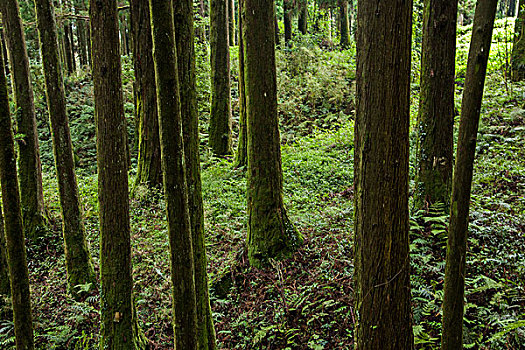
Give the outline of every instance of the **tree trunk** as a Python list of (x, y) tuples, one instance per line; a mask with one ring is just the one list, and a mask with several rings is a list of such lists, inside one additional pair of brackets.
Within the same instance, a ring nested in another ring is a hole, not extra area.
[(448, 206), (450, 202), (450, 195), (452, 179), (453, 155), (454, 100), (455, 84), (456, 25), (457, 19), (457, 1), (425, 0), (424, 5), (422, 54), (421, 65), (421, 86), (418, 116), (418, 172), (416, 178), (415, 205), (417, 209), (428, 208), (428, 205), (440, 202)]
[(303, 35), (306, 35), (308, 26), (307, 24), (308, 22), (308, 5), (307, 0), (302, 0), (299, 4), (300, 8), (299, 8), (298, 29)]
[(463, 332), (464, 286), (466, 273), (465, 269), (470, 197), (478, 127), (488, 60), (497, 5), (497, 0), (478, 0), (476, 7), (464, 89), (458, 138), (457, 153), (453, 179), (449, 229), (447, 247), (443, 309), (443, 326), (441, 350), (459, 349), (463, 348)]
[(516, 14), (516, 10), (517, 0), (507, 0), (507, 5), (508, 5), (506, 13), (507, 18), (508, 17), (514, 17)]
[(100, 230), (101, 316), (101, 348), (113, 350), (122, 349), (144, 349), (145, 345), (135, 316), (132, 292), (133, 284), (132, 279), (129, 210), (128, 181), (127, 171), (128, 165), (126, 150), (126, 126), (124, 114), (121, 72), (118, 18), (116, 1), (110, 0), (92, 0), (90, 4), (90, 19), (92, 40), (93, 74), (95, 109), (97, 129), (97, 154)]
[[(279, 27), (277, 14), (275, 14), (275, 43), (276, 47), (280, 47), (280, 31)], [(241, 41), (242, 35), (241, 26), (239, 23), (239, 41)], [(239, 0), (239, 19), (240, 17), (240, 5), (241, 1)], [(275, 9), (275, 2), (274, 5), (274, 12), (276, 12)]]
[(235, 27), (236, 29), (235, 16), (235, 0), (227, 0), (228, 11), (229, 35), (229, 44), (230, 46), (234, 46), (237, 44)]
[(283, 5), (284, 19), (283, 17), (284, 25), (284, 32), (285, 42), (286, 46), (289, 46), (292, 38), (292, 9), (291, 0), (283, 0)]
[(66, 23), (64, 23), (64, 36), (65, 50), (65, 54), (67, 66), (67, 72), (70, 74), (74, 73), (76, 69), (75, 65), (75, 61), (73, 47), (73, 35), (71, 26), (68, 20)]
[(19, 155), (18, 160), (19, 180), (23, 221), (26, 236), (33, 238), (41, 236), (46, 232), (46, 221), (44, 213), (44, 204), (42, 182), (42, 175), (34, 100), (24, 34), (17, 1), (7, 0), (0, 0), (2, 7), (11, 64), (14, 84), (15, 99), (17, 110), (17, 132), (25, 136), (18, 140)]
[(358, 320), (356, 349), (414, 349), (411, 320), (410, 297), (409, 225), (408, 194), (409, 142), (409, 107), (411, 58), (412, 0), (391, 0), (387, 2), (358, 1), (357, 71), (357, 110), (355, 140), (355, 259), (356, 305)]
[[(4, 63), (5, 73), (7, 76), (10, 73), (8, 61), (8, 55), (5, 37), (4, 28), (1, 28), (0, 31), (0, 39), (2, 48), (2, 52), (1, 52), (3, 56), (2, 57)], [(1, 15), (1, 11), (0, 9), (0, 13)]]
[(58, 36), (56, 27), (55, 16), (51, 0), (35, 0), (36, 9), (40, 39), (41, 54), (45, 79), (47, 100), (53, 141), (53, 145), (63, 221), (63, 233), (65, 249), (66, 267), (68, 275), (68, 285), (70, 293), (77, 299), (81, 296), (76, 288), (77, 285), (90, 283), (95, 288), (96, 280), (93, 265), (86, 239), (76, 177), (74, 169), (74, 162), (71, 138), (67, 113), (62, 73), (59, 59), (58, 46)]
[[(175, 348), (193, 350), (199, 349), (197, 333), (197, 318), (196, 295), (194, 277), (194, 259), (192, 246), (191, 227), (188, 204), (188, 196), (184, 161), (184, 157), (179, 82), (177, 60), (177, 49), (175, 39), (173, 10), (171, 1), (159, 0), (149, 0), (150, 8), (156, 81), (161, 147), (161, 154), (170, 247), (174, 328), (175, 338)], [(178, 23), (184, 27), (189, 23)], [(184, 59), (188, 59), (189, 55), (184, 55)], [(200, 329), (205, 327), (201, 324)]]
[(230, 59), (228, 43), (228, 19), (227, 2), (230, 0), (210, 0), (210, 7), (211, 16), (210, 23), (211, 68), (212, 96), (209, 130), (209, 145), (215, 155), (222, 156), (231, 154), (232, 148), (232, 123), (231, 106), (230, 83)]
[(340, 36), (341, 34), (340, 41), (341, 47), (346, 48), (350, 47), (350, 26), (349, 15), (348, 0), (339, 2), (340, 10)]
[[(0, 206), (0, 295), (4, 295), (6, 296), (10, 295), (10, 289), (7, 258), (6, 244), (5, 239), (4, 228), (4, 224), (1, 205)], [(4, 69), (3, 67), (0, 67), (0, 71)], [(3, 63), (3, 56), (2, 61)]]
[[(87, 44), (86, 25), (86, 21), (80, 18), (76, 20), (78, 48), (79, 58), (81, 67), (89, 66), (88, 56), (87, 52), (88, 48)], [(76, 0), (75, 5), (75, 13), (78, 15), (83, 15), (86, 9), (84, 0)]]
[(128, 56), (129, 54), (128, 41), (128, 36), (127, 31), (128, 33), (127, 24), (127, 17), (125, 12), (120, 10), (119, 15), (119, 28), (120, 32), (121, 48), (121, 55), (124, 56)]
[(252, 266), (260, 267), (268, 264), (270, 259), (287, 257), (302, 242), (302, 238), (289, 219), (283, 201), (283, 185), (279, 129), (278, 125), (274, 28), (274, 6), (272, 0), (244, 0), (243, 10), (244, 78), (246, 97), (248, 148), (247, 198), (248, 230), (247, 244), (249, 261)]
[(525, 79), (525, 27), (524, 23), (525, 21), (525, 0), (519, 0), (518, 15), (515, 21), (515, 26), (513, 47), (511, 57), (511, 76), (513, 81), (519, 81)]
[(247, 131), (246, 108), (245, 74), (244, 69), (245, 69), (244, 62), (244, 42), (242, 32), (243, 31), (242, 27), (244, 22), (242, 9), (243, 1), (239, 1), (239, 31), (242, 35), (239, 35), (239, 104), (239, 131), (237, 152), (235, 158), (235, 167), (246, 167), (248, 162), (247, 157)]
[[(12, 129), (6, 78), (5, 78), (3, 58), (0, 54), (0, 179), (2, 194), (3, 211), (5, 216), (4, 221), (5, 232), (0, 232), (5, 235), (6, 248), (8, 263), (8, 272), (11, 277), (10, 286), (16, 344), (17, 349), (34, 350), (34, 342), (31, 307), (30, 289), (26, 253), (24, 233), (22, 222), (20, 197), (15, 159), (14, 140)], [(5, 2), (1, 2), (2, 12), (5, 8)], [(14, 0), (12, 5), (19, 6)]]
[(138, 154), (137, 173), (135, 185), (144, 184), (154, 187), (162, 185), (162, 172), (160, 154), (160, 142), (156, 99), (155, 80), (155, 73), (152, 52), (153, 46), (151, 34), (151, 27), (148, 0), (130, 0), (131, 24), (135, 81), (134, 85), (135, 105), (135, 111), (138, 122)]
[(202, 192), (199, 146), (198, 110), (196, 92), (195, 56), (194, 39), (193, 6), (192, 0), (174, 1), (174, 25), (177, 54), (178, 72), (180, 92), (182, 126), (188, 196), (188, 201), (192, 238), (195, 274), (195, 280), (197, 315), (197, 333), (199, 345), (199, 349), (216, 349), (216, 342), (214, 326), (211, 312), (208, 287), (207, 264), (205, 242), (204, 219)]

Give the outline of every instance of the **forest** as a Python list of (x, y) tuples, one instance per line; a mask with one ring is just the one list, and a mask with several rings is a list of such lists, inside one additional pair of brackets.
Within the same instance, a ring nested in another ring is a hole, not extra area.
[(0, 0), (0, 350), (58, 349), (77, 350), (348, 349), (368, 350), (439, 349), (525, 349), (525, 40), (525, 0)]

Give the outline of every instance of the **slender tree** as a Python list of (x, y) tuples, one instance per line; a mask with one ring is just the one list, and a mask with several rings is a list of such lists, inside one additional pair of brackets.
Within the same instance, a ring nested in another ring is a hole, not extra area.
[[(153, 45), (153, 53), (155, 69), (161, 146), (161, 155), (170, 247), (171, 268), (175, 349), (199, 350), (197, 332), (197, 316), (196, 295), (194, 277), (194, 260), (191, 234), (191, 224), (188, 205), (188, 196), (185, 170), (179, 83), (172, 2), (164, 0), (149, 0), (150, 9)], [(200, 348), (207, 348), (202, 342)], [(200, 325), (200, 329), (204, 330), (205, 325)]]
[[(6, 245), (4, 231), (4, 225), (2, 209), (0, 204), (0, 295), (10, 295), (10, 289), (8, 269), (7, 256)], [(0, 70), (3, 70), (4, 68), (0, 66)]]
[(44, 204), (42, 182), (42, 173), (37, 132), (34, 99), (29, 67), (29, 60), (27, 54), (22, 24), (19, 11), (18, 1), (6, 0), (0, 0), (1, 9), (3, 13), (4, 22), (13, 76), (15, 97), (18, 134), (23, 136), (18, 141), (18, 147), (19, 151), (18, 162), (19, 180), (23, 221), (26, 235), (31, 238), (41, 236), (46, 230), (46, 221), (44, 213)]
[(228, 43), (228, 7), (227, 5), (230, 0), (210, 0), (210, 7), (211, 16), (210, 21), (211, 72), (212, 93), (211, 100), (211, 108), (209, 130), (209, 144), (214, 154), (221, 156), (230, 154), (232, 150), (232, 123), (231, 106), (230, 83), (230, 59)]
[(463, 348), (463, 325), (464, 291), (467, 238), (469, 214), (469, 206), (478, 127), (488, 60), (498, 0), (479, 0), (476, 6), (464, 88), (458, 138), (457, 153), (453, 179), (449, 229), (447, 247), (443, 309), (443, 326), (441, 350), (459, 349)]
[[(80, 65), (83, 67), (89, 66), (88, 53), (88, 44), (87, 42), (88, 38), (87, 27), (86, 22), (84, 18), (77, 18), (76, 23), (77, 36), (78, 44), (78, 50)], [(86, 9), (86, 5), (85, 0), (75, 0), (75, 14), (80, 16), (84, 15)]]
[(90, 5), (90, 18), (92, 41), (92, 61), (97, 134), (97, 154), (100, 236), (101, 311), (101, 349), (145, 349), (145, 343), (139, 328), (134, 309), (132, 293), (133, 284), (132, 280), (130, 234), (128, 180), (127, 172), (128, 162), (126, 151), (126, 126), (124, 114), (120, 57), (119, 28), (116, 2), (112, 0), (91, 0)]
[(524, 26), (525, 18), (525, 0), (519, 0), (518, 14), (515, 22), (515, 26), (513, 47), (511, 55), (511, 74), (512, 80), (516, 81), (525, 80), (525, 24)]
[(34, 343), (29, 282), (24, 233), (22, 222), (20, 198), (15, 159), (14, 140), (12, 129), (6, 78), (5, 78), (3, 58), (0, 54), (0, 179), (3, 209), (5, 217), (4, 222), (6, 247), (10, 280), (10, 286), (16, 344), (16, 348), (22, 350), (34, 350)]
[(349, 11), (348, 0), (339, 0), (340, 16), (340, 43), (343, 48), (349, 47), (350, 43), (350, 20)]
[(454, 107), (455, 74), (456, 33), (457, 11), (458, 1), (425, 0), (423, 15), (423, 34), (421, 68), (421, 87), (418, 117), (418, 169), (415, 196), (416, 208), (422, 209), (433, 203), (439, 202), (449, 205), (452, 179)]
[(154, 187), (162, 185), (162, 173), (160, 155), (160, 145), (155, 86), (155, 73), (152, 52), (153, 45), (151, 34), (151, 27), (148, 0), (130, 0), (132, 44), (135, 80), (134, 86), (135, 106), (135, 114), (138, 121), (138, 158), (135, 185), (144, 184)]
[(356, 349), (413, 349), (410, 301), (409, 226), (408, 196), (409, 122), (410, 67), (412, 0), (373, 1), (359, 0), (358, 6), (357, 67), (357, 110), (355, 140), (355, 260), (356, 306), (358, 317)]
[(236, 32), (235, 27), (236, 29), (235, 10), (235, 0), (227, 0), (228, 12), (228, 21), (229, 27), (228, 31), (229, 37), (229, 45), (234, 47), (237, 43), (236, 36)]
[(290, 42), (292, 38), (292, 5), (291, 0), (283, 0), (283, 8), (284, 36), (286, 46), (290, 45)]
[(76, 288), (77, 285), (90, 283), (94, 287), (96, 280), (91, 257), (86, 240), (78, 189), (74, 166), (74, 162), (72, 144), (67, 113), (62, 73), (60, 65), (58, 47), (58, 36), (56, 28), (55, 15), (51, 0), (35, 0), (37, 16), (37, 23), (40, 36), (40, 45), (45, 79), (47, 100), (52, 132), (53, 145), (60, 197), (61, 209), (63, 220), (63, 234), (65, 247), (66, 263), (69, 291), (76, 297), (80, 297)]
[(265, 266), (271, 258), (282, 258), (287, 256), (302, 242), (302, 238), (288, 217), (283, 201), (283, 184), (279, 130), (278, 126), (274, 26), (274, 6), (272, 0), (245, 0), (242, 6), (243, 16), (244, 71), (245, 80), (248, 158), (247, 190), (248, 234), (247, 245), (250, 264), (257, 267)]
[(307, 0), (302, 0), (298, 3), (299, 5), (298, 30), (304, 35), (306, 35), (308, 31), (307, 29), (308, 27), (308, 4)]
[(205, 242), (204, 219), (202, 192), (199, 147), (199, 136), (198, 113), (196, 90), (195, 55), (193, 11), (193, 0), (181, 0), (173, 2), (175, 39), (177, 48), (177, 61), (180, 93), (182, 125), (188, 200), (194, 261), (197, 316), (197, 330), (199, 349), (216, 349), (216, 339), (209, 298), (208, 279), (206, 270), (207, 264)]
[[(239, 131), (237, 151), (235, 157), (235, 167), (247, 167), (247, 131), (246, 108), (246, 99), (244, 71), (244, 45), (243, 34), (239, 35), (239, 87)], [(243, 2), (239, 0), (239, 17), (238, 21), (239, 25), (239, 32), (242, 33), (243, 14), (242, 8)]]

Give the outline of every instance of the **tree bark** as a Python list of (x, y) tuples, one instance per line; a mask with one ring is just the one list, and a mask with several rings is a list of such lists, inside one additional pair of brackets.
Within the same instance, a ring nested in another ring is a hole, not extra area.
[(31, 238), (42, 236), (46, 230), (46, 221), (44, 213), (44, 203), (42, 183), (42, 173), (39, 148), (33, 92), (29, 67), (29, 60), (27, 54), (24, 34), (17, 1), (7, 0), (0, 0), (2, 7), (13, 77), (16, 107), (17, 131), (22, 137), (18, 141), (19, 155), (18, 160), (19, 180), (23, 221), (26, 235)]
[(423, 209), (434, 203), (440, 202), (449, 205), (452, 179), (453, 157), (454, 98), (455, 86), (455, 65), (456, 43), (457, 1), (424, 0), (423, 27), (423, 37), (422, 48), (420, 94), (418, 117), (418, 172), (416, 178), (415, 205), (417, 209)]
[[(247, 157), (247, 131), (246, 108), (246, 100), (244, 62), (244, 45), (243, 34), (239, 35), (239, 108), (239, 131), (237, 152), (235, 156), (235, 167), (246, 167), (248, 162)], [(239, 32), (242, 33), (244, 21), (242, 8), (243, 2), (239, 0)]]
[(302, 0), (299, 4), (299, 9), (298, 26), (298, 30), (304, 35), (306, 35), (308, 31), (307, 32), (308, 24), (308, 5), (307, 0)]
[(350, 23), (349, 14), (348, 1), (339, 1), (340, 13), (340, 36), (341, 34), (340, 41), (341, 47), (346, 48), (350, 47)]
[(137, 173), (135, 181), (135, 187), (140, 184), (146, 184), (153, 187), (160, 186), (162, 182), (162, 172), (160, 154), (160, 144), (156, 97), (155, 82), (155, 73), (152, 52), (153, 46), (151, 34), (151, 27), (148, 0), (130, 0), (131, 12), (131, 23), (133, 56), (135, 80), (134, 87), (136, 117), (138, 121), (138, 154)]
[(227, 0), (228, 11), (229, 37), (229, 46), (233, 46), (237, 45), (236, 34), (236, 29), (235, 31), (236, 26), (235, 19), (235, 0)]
[[(34, 350), (34, 340), (32, 320), (30, 291), (26, 253), (24, 231), (22, 223), (21, 207), (15, 159), (14, 140), (12, 129), (6, 78), (5, 78), (3, 58), (0, 54), (0, 181), (1, 185), (3, 210), (5, 216), (4, 221), (6, 248), (8, 263), (8, 270), (10, 278), (10, 286), (16, 344), (16, 349), (29, 350)], [(6, 2), (1, 2), (3, 11)]]
[(289, 47), (292, 36), (292, 9), (291, 0), (283, 0), (283, 5), (284, 19), (283, 17), (284, 25), (284, 29), (285, 45)]
[[(0, 295), (4, 295), (6, 296), (10, 295), (10, 286), (8, 269), (7, 256), (5, 237), (4, 230), (4, 223), (1, 205), (0, 206)], [(0, 71), (4, 69), (3, 67), (0, 67)]]
[(199, 145), (198, 109), (196, 91), (195, 55), (193, 9), (193, 0), (188, 0), (174, 1), (174, 26), (177, 51), (178, 75), (179, 79), (183, 140), (186, 169), (186, 178), (188, 194), (188, 203), (191, 227), (194, 262), (197, 315), (197, 333), (200, 350), (209, 350), (216, 349), (216, 338), (210, 305), (208, 283), (204, 223), (204, 215), (202, 193)]
[(459, 349), (463, 348), (463, 322), (465, 269), (470, 197), (477, 136), (487, 65), (491, 44), (492, 34), (497, 6), (497, 0), (478, 0), (476, 7), (465, 82), (458, 138), (457, 152), (452, 189), (449, 229), (447, 247), (443, 309), (443, 326), (441, 350)]
[(63, 221), (63, 233), (65, 249), (66, 267), (68, 275), (68, 288), (72, 295), (77, 299), (81, 297), (76, 286), (89, 283), (95, 288), (96, 280), (93, 265), (86, 239), (74, 166), (72, 144), (67, 113), (62, 73), (59, 59), (58, 46), (58, 37), (54, 11), (51, 0), (35, 0), (38, 30), (40, 35), (40, 44), (46, 88), (47, 101), (52, 133), (53, 145)]
[(196, 302), (194, 258), (192, 246), (191, 227), (188, 204), (188, 197), (184, 159), (181, 110), (177, 57), (177, 49), (175, 39), (173, 10), (171, 1), (159, 0), (149, 0), (153, 43), (153, 55), (155, 68), (161, 147), (161, 154), (170, 248), (172, 288), (175, 348), (193, 350), (199, 349), (197, 333), (197, 309)]
[(409, 106), (411, 58), (412, 0), (373, 1), (359, 0), (358, 5), (357, 68), (357, 110), (355, 138), (355, 267), (357, 323), (357, 349), (414, 349), (410, 303), (409, 222), (408, 199), (409, 136)]
[(525, 11), (525, 0), (519, 0), (518, 14), (515, 22), (515, 26), (513, 47), (511, 55), (511, 77), (513, 81), (519, 81), (525, 79)]
[(211, 15), (210, 22), (211, 71), (211, 78), (212, 90), (210, 119), (209, 130), (209, 145), (215, 155), (222, 156), (231, 154), (232, 148), (232, 123), (231, 106), (230, 83), (230, 59), (228, 41), (228, 19), (227, 2), (230, 0), (210, 0), (210, 11)]
[(267, 265), (272, 258), (284, 258), (290, 255), (303, 240), (288, 217), (283, 201), (283, 185), (279, 129), (278, 125), (274, 28), (274, 6), (272, 0), (244, 0), (243, 7), (244, 72), (246, 97), (248, 149), (247, 198), (248, 228), (247, 248), (250, 265), (258, 267)]
[(90, 18), (92, 41), (93, 73), (95, 108), (97, 131), (97, 154), (100, 231), (101, 315), (101, 349), (145, 349), (145, 343), (139, 328), (135, 313), (132, 292), (133, 287), (131, 259), (129, 211), (128, 178), (127, 173), (128, 165), (126, 139), (126, 124), (124, 114), (121, 72), (119, 34), (119, 26), (116, 1), (111, 0), (90, 0)]

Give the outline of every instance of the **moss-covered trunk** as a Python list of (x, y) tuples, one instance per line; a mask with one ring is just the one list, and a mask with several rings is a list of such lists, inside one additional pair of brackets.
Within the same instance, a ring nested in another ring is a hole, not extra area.
[(524, 26), (525, 18), (525, 0), (519, 0), (518, 14), (515, 23), (514, 39), (512, 52), (511, 57), (511, 74), (512, 80), (516, 81), (525, 80), (525, 24)]
[(206, 251), (205, 244), (204, 219), (199, 148), (199, 138), (198, 111), (196, 93), (195, 55), (194, 38), (193, 9), (193, 0), (174, 1), (174, 22), (175, 38), (177, 49), (177, 57), (183, 138), (188, 196), (188, 201), (191, 229), (194, 261), (197, 316), (197, 335), (200, 350), (209, 350), (216, 349), (216, 339), (209, 298)]
[(466, 273), (465, 269), (470, 197), (478, 127), (488, 60), (497, 5), (497, 0), (479, 0), (476, 7), (464, 89), (458, 139), (457, 151), (452, 188), (450, 219), (447, 247), (443, 309), (443, 325), (441, 350), (461, 349), (463, 345), (463, 332), (464, 286)]
[(235, 0), (227, 0), (228, 12), (228, 19), (229, 29), (228, 33), (229, 37), (229, 46), (233, 46), (237, 45), (236, 34), (236, 29), (235, 31), (236, 26), (235, 11)]
[(415, 203), (416, 209), (422, 209), (437, 202), (449, 205), (452, 179), (453, 155), (454, 100), (455, 82), (455, 63), (456, 43), (457, 1), (425, 0), (424, 4), (422, 53), (421, 68), (421, 87), (418, 116), (418, 150), (417, 154), (418, 168), (416, 182)]
[(247, 245), (250, 264), (259, 267), (268, 264), (269, 259), (287, 257), (303, 240), (289, 219), (283, 201), (283, 185), (279, 129), (278, 125), (274, 28), (274, 6), (272, 0), (245, 0), (242, 7), (243, 15), (244, 62), (246, 102), (248, 159), (247, 194), (248, 231)]
[(90, 18), (92, 41), (92, 63), (97, 134), (97, 156), (100, 234), (101, 314), (101, 335), (100, 348), (105, 350), (130, 349), (144, 349), (145, 345), (135, 316), (132, 292), (133, 287), (132, 276), (130, 237), (128, 180), (127, 172), (128, 164), (126, 149), (126, 124), (124, 114), (121, 72), (118, 18), (116, 1), (110, 0), (91, 0), (90, 5)]
[(308, 5), (307, 0), (302, 0), (299, 4), (299, 10), (298, 25), (298, 29), (303, 35), (307, 35), (308, 21)]
[(291, 0), (283, 0), (283, 9), (284, 35), (285, 45), (290, 45), (290, 41), (292, 38), (292, 5)]
[(195, 272), (187, 189), (182, 129), (181, 109), (177, 57), (177, 49), (175, 39), (173, 10), (171, 1), (159, 0), (150, 0), (150, 9), (153, 45), (153, 55), (155, 68), (161, 147), (161, 155), (170, 247), (170, 259), (172, 287), (174, 332), (175, 336), (175, 348), (193, 350), (199, 349), (197, 333), (197, 310), (194, 274)]
[(138, 120), (138, 152), (137, 173), (135, 185), (144, 184), (154, 187), (162, 185), (162, 174), (160, 154), (160, 144), (155, 85), (155, 73), (152, 53), (153, 45), (151, 35), (151, 27), (148, 0), (130, 0), (130, 7), (133, 57), (135, 80), (134, 86), (135, 106), (135, 113)]
[[(7, 256), (6, 245), (4, 231), (4, 223), (1, 205), (0, 202), (0, 295), (10, 295), (10, 289), (8, 269)], [(4, 70), (2, 66), (0, 69)]]
[(230, 154), (232, 150), (232, 124), (231, 105), (230, 82), (230, 59), (228, 41), (229, 41), (228, 14), (228, 2), (231, 0), (210, 0), (210, 36), (211, 58), (211, 106), (209, 130), (209, 146), (214, 154), (221, 156)]
[[(4, 220), (6, 248), (7, 254), (9, 275), (11, 276), (10, 285), (16, 343), (16, 349), (21, 350), (34, 350), (34, 343), (29, 282), (25, 243), (21, 212), (21, 207), (15, 159), (14, 140), (12, 129), (6, 80), (3, 67), (4, 63), (0, 55), (0, 179), (2, 194), (2, 204), (5, 217)], [(2, 10), (5, 8), (2, 2)]]
[(2, 6), (3, 16), (7, 39), (14, 83), (15, 101), (17, 109), (16, 118), (18, 134), (22, 136), (18, 141), (18, 148), (19, 152), (18, 161), (19, 180), (22, 210), (22, 214), (26, 236), (33, 238), (45, 234), (46, 222), (44, 211), (44, 204), (42, 182), (42, 173), (39, 149), (34, 100), (24, 34), (17, 1), (7, 0), (0, 0)]
[[(239, 36), (239, 77), (238, 81), (239, 101), (239, 130), (237, 151), (235, 157), (235, 167), (247, 167), (247, 133), (246, 110), (246, 96), (245, 89), (244, 66), (244, 46), (243, 37), (241, 33)], [(239, 32), (242, 33), (243, 20), (243, 12), (242, 10), (243, 2), (239, 0), (239, 17), (238, 21), (239, 27)]]
[(412, 0), (391, 0), (382, 2), (359, 0), (358, 5), (357, 69), (357, 110), (355, 130), (355, 281), (357, 324), (357, 350), (371, 349), (414, 349), (411, 319), (410, 288), (408, 185), (409, 153), (409, 106), (411, 58)]
[(47, 101), (53, 140), (53, 145), (63, 221), (63, 232), (67, 273), (68, 277), (68, 287), (74, 297), (80, 297), (75, 286), (90, 283), (94, 288), (96, 280), (91, 257), (86, 240), (78, 189), (74, 166), (72, 144), (67, 113), (62, 72), (59, 59), (58, 44), (58, 36), (56, 27), (55, 16), (51, 0), (35, 0), (38, 30), (40, 37), (40, 44), (45, 80)]
[(349, 47), (350, 43), (350, 22), (348, 2), (349, 1), (345, 0), (339, 2), (340, 12), (340, 45), (344, 48)]

